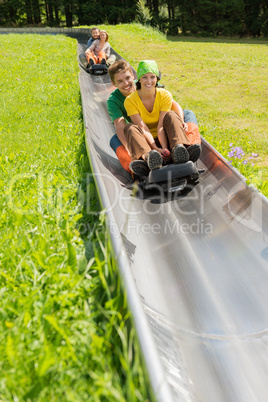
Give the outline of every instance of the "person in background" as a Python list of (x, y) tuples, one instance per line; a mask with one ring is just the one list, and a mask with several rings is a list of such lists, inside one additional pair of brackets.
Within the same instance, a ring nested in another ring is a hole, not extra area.
[(86, 47), (87, 50), (92, 44), (94, 40), (99, 39), (100, 32), (99, 28), (95, 27), (94, 27), (92, 28), (91, 29), (91, 36), (88, 41)]
[(97, 64), (106, 64), (107, 59), (110, 57), (111, 50), (110, 45), (108, 42), (108, 33), (104, 30), (100, 30), (100, 38), (93, 41), (91, 45), (85, 52), (85, 53), (89, 67), (90, 66), (96, 63)]

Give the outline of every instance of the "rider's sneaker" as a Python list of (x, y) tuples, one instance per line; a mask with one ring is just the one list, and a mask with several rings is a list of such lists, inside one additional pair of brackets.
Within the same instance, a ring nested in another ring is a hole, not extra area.
[(104, 57), (101, 61), (101, 64), (106, 65), (106, 61)]
[(193, 144), (187, 148), (187, 152), (189, 153), (189, 160), (193, 162), (196, 162), (199, 158), (201, 154), (201, 146), (198, 144)]
[(87, 66), (87, 68), (89, 68), (95, 64), (93, 59), (91, 58), (90, 57), (89, 62)]
[(129, 166), (132, 172), (136, 175), (140, 177), (144, 177), (148, 176), (149, 172), (149, 168), (145, 160), (135, 160), (131, 162), (130, 162)]
[(146, 158), (149, 169), (152, 170), (157, 169), (162, 167), (163, 160), (161, 155), (158, 151), (154, 150), (151, 150), (148, 154), (147, 158)]
[(186, 148), (181, 144), (177, 144), (173, 149), (172, 154), (172, 158), (175, 164), (176, 163), (186, 163), (189, 159), (189, 154)]

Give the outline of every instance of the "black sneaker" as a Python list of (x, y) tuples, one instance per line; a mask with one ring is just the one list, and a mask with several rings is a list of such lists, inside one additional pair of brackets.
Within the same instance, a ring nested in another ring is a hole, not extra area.
[(172, 154), (172, 158), (175, 164), (176, 163), (186, 163), (189, 159), (189, 154), (186, 148), (181, 144), (177, 144), (173, 149)]
[(95, 64), (93, 59), (89, 59), (89, 64), (88, 62), (87, 67), (88, 69)]
[(101, 65), (102, 64), (106, 65), (106, 61), (104, 57), (101, 61)]
[(151, 150), (148, 155), (146, 159), (147, 159), (147, 163), (150, 170), (152, 170), (157, 169), (162, 167), (163, 160), (162, 157), (159, 152), (155, 150)]
[(201, 154), (201, 146), (198, 144), (193, 144), (187, 148), (187, 152), (189, 153), (189, 157), (190, 161), (195, 162), (198, 160)]
[(136, 175), (140, 177), (144, 177), (148, 176), (149, 172), (149, 168), (147, 164), (144, 160), (135, 160), (131, 162), (130, 162), (129, 166), (133, 173)]

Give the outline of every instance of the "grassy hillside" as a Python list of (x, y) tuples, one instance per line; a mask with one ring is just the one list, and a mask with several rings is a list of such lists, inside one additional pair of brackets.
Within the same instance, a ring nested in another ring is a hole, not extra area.
[[(0, 202), (1, 209), (0, 222), (1, 233), (0, 248), (0, 400), (4, 402), (17, 401), (115, 401), (143, 401), (149, 398), (150, 390), (133, 327), (107, 235), (104, 218), (101, 213), (85, 150), (83, 120), (78, 79), (77, 46), (75, 40), (63, 36), (19, 35), (1, 35), (0, 48), (0, 181), (1, 185)], [(85, 206), (90, 206), (90, 215), (86, 215)], [(92, 197), (86, 199), (87, 188)]]

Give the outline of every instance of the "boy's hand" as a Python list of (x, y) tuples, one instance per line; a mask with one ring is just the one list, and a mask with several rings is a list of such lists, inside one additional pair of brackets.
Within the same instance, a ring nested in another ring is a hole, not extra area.
[(171, 154), (169, 150), (167, 149), (162, 150), (162, 154), (161, 152), (164, 161), (169, 161), (171, 157)]

